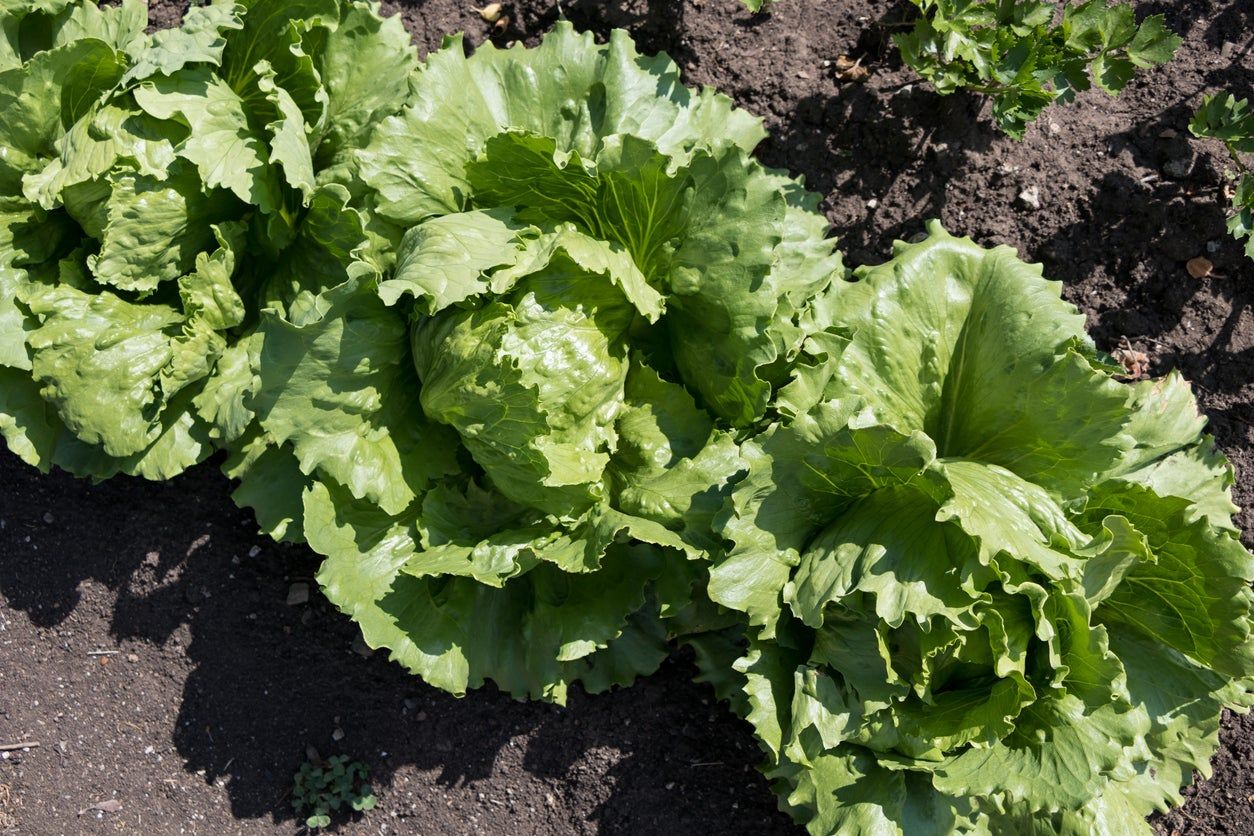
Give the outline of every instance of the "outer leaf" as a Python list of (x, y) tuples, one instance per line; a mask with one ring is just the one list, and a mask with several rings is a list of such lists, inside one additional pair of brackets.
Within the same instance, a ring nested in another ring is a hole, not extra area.
[(895, 260), (862, 273), (860, 282), (846, 289), (834, 324), (855, 334), (837, 363), (829, 396), (856, 396), (864, 400), (883, 421), (903, 431), (922, 430), (935, 440), (939, 453), (1002, 465), (1023, 478), (1064, 493), (1078, 489), (1111, 466), (1124, 444), (1125, 392), (1070, 347), (1088, 343), (1082, 332), (1082, 317), (1059, 298), (1059, 284), (1041, 281), (1039, 269), (1018, 262), (1010, 249), (983, 250), (967, 240), (953, 239), (932, 223), (925, 243), (899, 246)]
[[(429, 216), (462, 210), (468, 191), (464, 166), (482, 151), (487, 140), (509, 128), (554, 138), (562, 151), (575, 151), (588, 160), (595, 157), (603, 138), (622, 133), (656, 142), (662, 153), (671, 156), (689, 148), (733, 143), (749, 151), (763, 137), (758, 121), (728, 107), (725, 98), (706, 93), (696, 99), (679, 84), (678, 68), (666, 58), (642, 59), (625, 33), (615, 32), (607, 45), (596, 45), (590, 34), (577, 35), (569, 24), (560, 23), (536, 50), (517, 48), (503, 51), (487, 46), (468, 59), (459, 40), (450, 41), (444, 49), (430, 57), (405, 113), (382, 122), (360, 159), (363, 179), (381, 194), (380, 211), (394, 220), (415, 223)], [(449, 90), (461, 91), (456, 105), (446, 96)]]
[(274, 312), (264, 313), (261, 325), (262, 345), (258, 368), (260, 385), (252, 405), (265, 429), (280, 443), (290, 442), (305, 474), (319, 470), (347, 487), (353, 496), (377, 502), (387, 513), (400, 514), (433, 479), (452, 470), (455, 445), (441, 429), (422, 420), (417, 401), (419, 387), (409, 362), (405, 321), (385, 306), (370, 289), (354, 279), (326, 293), (322, 315), (302, 325), (293, 325)]
[(64, 421), (87, 443), (102, 445), (111, 456), (125, 457), (147, 448), (157, 438), (152, 419), (161, 406), (155, 384), (158, 373), (171, 361), (171, 331), (182, 319), (178, 312), (166, 306), (130, 304), (108, 292), (95, 297), (68, 286), (28, 288), (24, 300), (42, 324), (27, 337), (32, 353), (35, 378), (44, 383), (43, 395), (55, 404)]
[(1160, 496), (1173, 496), (1190, 500), (1198, 514), (1204, 515), (1215, 527), (1232, 529), (1231, 517), (1238, 511), (1231, 498), (1231, 489), (1234, 479), (1230, 464), (1215, 448), (1212, 437), (1202, 434), (1205, 423), (1189, 386), (1178, 373), (1173, 372), (1163, 379), (1136, 384), (1132, 405), (1132, 417), (1125, 432), (1137, 441), (1106, 474), (1105, 478), (1116, 478), (1147, 485)]
[(195, 164), (206, 187), (229, 189), (241, 200), (269, 212), (275, 211), (281, 202), (280, 188), (274, 170), (270, 167), (265, 145), (249, 125), (244, 100), (224, 80), (205, 67), (182, 69), (173, 75), (159, 77), (145, 82), (134, 90), (135, 101), (147, 112), (158, 119), (181, 119), (191, 131), (177, 149), (178, 154)]
[(1079, 807), (1101, 792), (1105, 782), (1125, 764), (1126, 749), (1138, 746), (1149, 725), (1143, 713), (1108, 706), (1089, 711), (1078, 698), (1069, 696), (1032, 706), (1016, 732), (990, 750), (972, 749), (947, 760), (937, 769), (934, 784), (938, 790), (954, 796), (1001, 797), (1013, 802), (1031, 799), (1032, 804), (1052, 812)]
[(521, 233), (527, 228), (513, 222), (511, 212), (500, 209), (453, 214), (433, 219), (408, 231), (402, 240), (397, 256), (397, 264), (394, 275), (380, 284), (380, 294), (387, 305), (394, 305), (405, 294), (412, 295), (427, 313), (432, 313), (482, 294), (488, 290), (486, 274), (494, 268), (516, 264), (522, 249)]
[(1251, 638), (1251, 607), (1254, 597), (1248, 586), (1254, 578), (1254, 556), (1250, 555), (1230, 533), (1216, 531), (1204, 520), (1190, 521), (1188, 501), (1160, 497), (1144, 486), (1116, 482), (1096, 488), (1085, 513), (1085, 521), (1093, 521), (1109, 514), (1121, 514), (1146, 536), (1155, 561), (1136, 564), (1097, 612), (1100, 620), (1122, 623), (1218, 672), (1234, 678), (1254, 676), (1254, 642)]
[(660, 574), (661, 562), (651, 551), (631, 550), (617, 552), (604, 571), (578, 578), (544, 565), (496, 590), (468, 579), (424, 580), (398, 572), (413, 548), (404, 546), (391, 520), (316, 483), (305, 497), (306, 532), (313, 548), (329, 555), (318, 576), (328, 597), (356, 619), (371, 647), (389, 647), (393, 658), (437, 686), (459, 695), (490, 678), (509, 693), (564, 702), (568, 682), (585, 670), (579, 661), (606, 647), (614, 648), (619, 637), (637, 646), (613, 657), (614, 667), (629, 666), (634, 674), (650, 672), (661, 661), (654, 644), (636, 642), (627, 617), (646, 604), (646, 583)]
[(125, 290), (147, 292), (155, 290), (160, 283), (176, 278), (192, 268), (198, 255), (214, 241), (213, 225), (230, 217), (237, 205), (230, 196), (220, 192), (205, 193), (195, 173), (176, 167), (164, 181), (122, 169), (110, 178), (110, 191), (105, 210), (107, 220), (103, 229), (100, 253), (89, 258), (89, 265), (98, 282)]
[(112, 87), (120, 78), (122, 67), (114, 51), (101, 40), (87, 39), (38, 53), (24, 65), (0, 73), (0, 109), (5, 115), (0, 131), (0, 142), (5, 150), (0, 156), (0, 185), (8, 195), (21, 192), (17, 184), (21, 174), (40, 168), (39, 157), (50, 153), (57, 138), (85, 112), (94, 98)]
[(132, 82), (160, 75), (171, 76), (189, 64), (208, 64), (216, 66), (220, 63), (228, 32), (241, 29), (243, 24), (240, 17), (241, 7), (233, 3), (219, 3), (188, 8), (179, 27), (160, 30), (151, 34), (145, 47), (137, 51), (138, 57), (123, 78), (122, 83), (128, 85)]
[(344, 4), (340, 23), (328, 37), (319, 65), (328, 100), (325, 134), (319, 146), (319, 161), (326, 163), (339, 153), (361, 147), (376, 124), (385, 117), (400, 111), (408, 95), (410, 79), (418, 64), (415, 49), (398, 16), (381, 19), (374, 4), (356, 1)]

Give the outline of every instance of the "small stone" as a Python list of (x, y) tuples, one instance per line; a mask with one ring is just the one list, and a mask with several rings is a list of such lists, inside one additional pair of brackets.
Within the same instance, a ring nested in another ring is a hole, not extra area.
[(133, 653), (128, 653), (126, 656), (126, 660), (131, 663), (135, 663), (139, 661), (138, 655)]
[(1048, 125), (1048, 129), (1049, 133), (1053, 135), (1057, 135), (1062, 132), (1062, 128), (1057, 122), (1051, 121)]
[(1036, 210), (1040, 209), (1042, 204), (1040, 190), (1038, 186), (1031, 186), (1021, 191), (1018, 196), (1019, 201), (1025, 206), (1031, 209)]
[(286, 601), (288, 606), (298, 606), (308, 603), (310, 596), (309, 584), (303, 582), (300, 582), (290, 585)]
[(1206, 247), (1207, 251), (1212, 254), (1218, 252), (1223, 246), (1222, 240), (1214, 239), (1207, 242)]
[(501, 18), (502, 8), (502, 4), (498, 2), (493, 2), (484, 7), (479, 10), (479, 14), (483, 20), (489, 23), (494, 23)]
[(1214, 268), (1214, 264), (1209, 259), (1199, 256), (1189, 260), (1186, 265), (1187, 271), (1192, 278), (1197, 279), (1202, 279), (1210, 276)]
[(258, 556), (262, 551), (259, 546), (254, 545), (250, 549), (248, 553), (248, 558), (254, 558)]
[(333, 741), (338, 742), (343, 740), (345, 736), (345, 732), (340, 728), (335, 728), (333, 731), (331, 736)]
[(873, 197), (866, 202), (866, 207), (869, 209), (875, 209), (879, 206), (879, 201)]
[(428, 718), (428, 713), (424, 711), (420, 711), (414, 717), (415, 721), (420, 722), (425, 722)]
[(44, 524), (52, 524), (55, 519), (51, 512), (45, 512), (42, 517)]
[(1184, 178), (1188, 176), (1192, 169), (1194, 161), (1192, 156), (1183, 156), (1171, 160), (1166, 163), (1163, 168), (1164, 173), (1174, 178)]
[(675, 783), (673, 782), (669, 782), (665, 784), (665, 789), (669, 791), (674, 789), (675, 785)]

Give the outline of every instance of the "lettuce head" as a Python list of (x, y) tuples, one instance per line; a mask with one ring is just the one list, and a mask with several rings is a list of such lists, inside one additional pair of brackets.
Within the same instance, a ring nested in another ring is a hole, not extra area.
[(299, 293), (298, 282), (317, 286), (324, 274), (300, 269), (323, 250), (327, 206), (345, 206), (351, 159), (377, 121), (403, 105), (417, 57), (398, 21), (383, 22), (372, 3), (331, 0), (221, 2), (189, 9), (180, 27), (146, 35), (147, 5), (134, 0), (104, 7), (88, 0), (15, 0), (0, 8), (0, 227), (0, 427), (10, 448), (30, 464), (101, 478), (119, 472), (166, 479), (208, 456), (217, 443), (238, 436), (242, 419), (221, 374), (247, 368), (245, 338), (254, 328), (261, 299)]
[(748, 649), (738, 663), (741, 708), (755, 728), (786, 806), (815, 833), (1150, 832), (1144, 816), (1181, 802), (1180, 790), (1215, 752), (1220, 709), (1249, 707), (1254, 669), (1250, 585), (1254, 564), (1231, 525), (1230, 469), (1213, 448), (1188, 387), (1178, 376), (1128, 385), (1116, 381), (1083, 332), (1083, 319), (1049, 282), (1007, 248), (984, 250), (933, 225), (923, 243), (899, 245), (894, 257), (840, 290), (831, 326), (810, 338), (792, 381), (778, 393), (779, 420), (741, 448), (749, 468), (719, 522), (730, 547), (711, 572), (710, 597), (747, 615)]
[(327, 597), (361, 624), (366, 640), (436, 685), (459, 694), (490, 679), (510, 694), (561, 701), (575, 679), (596, 690), (652, 671), (665, 656), (667, 635), (703, 628), (724, 619), (704, 599), (704, 559), (717, 544), (711, 521), (742, 468), (735, 435), (757, 426), (821, 315), (815, 310), (840, 266), (813, 195), (747, 156), (763, 135), (759, 122), (711, 91), (689, 92), (669, 59), (641, 57), (621, 31), (602, 44), (562, 23), (536, 49), (484, 47), (468, 58), (459, 38), (428, 58), (401, 113), (383, 120), (352, 162), (353, 213), (364, 205), (382, 233), (358, 252), (344, 283), (263, 313), (248, 404), (256, 417), (256, 441), (237, 457), (242, 501), (266, 506), (260, 474), (300, 498), (262, 522), (279, 536), (304, 540), (326, 558), (318, 577)]

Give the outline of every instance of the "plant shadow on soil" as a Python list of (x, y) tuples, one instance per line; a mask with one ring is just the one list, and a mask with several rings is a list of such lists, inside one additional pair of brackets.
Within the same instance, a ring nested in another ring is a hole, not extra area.
[[(501, 763), (493, 790), (516, 786), (519, 804), (533, 803), (550, 792), (600, 833), (698, 829), (715, 821), (727, 832), (792, 832), (761, 777), (745, 769), (756, 760), (756, 747), (746, 728), (714, 700), (708, 688), (694, 684), (692, 662), (682, 653), (634, 687), (591, 698), (572, 688), (569, 710), (538, 703), (518, 703), (489, 685), (460, 700), (425, 685), (377, 653), (366, 659), (351, 650), (357, 629), (314, 591), (307, 606), (285, 606), (290, 583), (310, 582), (316, 559), (305, 548), (274, 545), (257, 533), (250, 515), (231, 504), (227, 481), (206, 464), (165, 485), (123, 478), (96, 487), (60, 473), (44, 476), (0, 451), (0, 481), (7, 486), (0, 540), (0, 595), (39, 627), (54, 630), (77, 616), (85, 583), (107, 586), (115, 601), (105, 619), (117, 643), (138, 642), (169, 650), (191, 663), (180, 692), (160, 695), (180, 706), (171, 737), (185, 769), (211, 783), (223, 778), (235, 818), (289, 820), (291, 778), (310, 744), (324, 756), (344, 753), (369, 765), (372, 783), (392, 810), (399, 809), (401, 799), (387, 799), (396, 771), (409, 766), (423, 773), (416, 781), (462, 793), (483, 826), (503, 832), (523, 820), (507, 805), (496, 811), (467, 800)], [(165, 653), (154, 667), (165, 681), (181, 679)], [(73, 509), (64, 519), (43, 517), (46, 509)]]

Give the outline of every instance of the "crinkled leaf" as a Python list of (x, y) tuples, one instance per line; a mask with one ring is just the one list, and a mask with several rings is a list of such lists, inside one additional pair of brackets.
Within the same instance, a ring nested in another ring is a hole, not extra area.
[(510, 211), (497, 209), (452, 214), (434, 218), (406, 232), (398, 250), (396, 268), (391, 277), (380, 283), (380, 295), (389, 306), (395, 304), (405, 295), (412, 295), (425, 312), (434, 313), (488, 291), (487, 273), (494, 268), (517, 263), (523, 244), (522, 235), (528, 226), (515, 223)]
[(222, 188), (231, 191), (243, 202), (259, 207), (263, 212), (274, 212), (283, 202), (277, 175), (270, 164), (266, 144), (249, 123), (244, 99), (208, 67), (194, 67), (181, 70), (170, 76), (160, 76), (145, 81), (134, 89), (135, 100), (144, 111), (159, 119), (178, 119), (190, 129), (187, 136), (177, 147), (177, 153), (195, 165), (206, 187), (210, 189)]
[[(405, 112), (382, 122), (360, 159), (363, 179), (380, 193), (380, 211), (394, 220), (413, 223), (464, 209), (469, 193), (464, 166), (482, 151), (487, 140), (509, 128), (555, 139), (559, 151), (575, 151), (586, 159), (595, 159), (603, 138), (624, 133), (655, 143), (664, 155), (674, 157), (692, 148), (734, 144), (749, 151), (763, 138), (759, 121), (730, 107), (726, 98), (709, 92), (695, 96), (680, 85), (678, 68), (666, 58), (640, 58), (626, 32), (613, 32), (608, 44), (598, 46), (590, 33), (578, 34), (563, 21), (534, 49), (515, 48), (501, 51), (487, 44), (467, 59), (460, 39), (453, 39), (429, 58)], [(448, 90), (460, 91), (454, 103)]]
[(606, 278), (589, 275), (568, 257), (558, 257), (513, 290), (510, 306), (498, 301), (474, 311), (449, 310), (414, 327), (414, 357), (422, 384), (422, 408), (434, 419), (457, 429), (469, 451), (503, 495), (558, 515), (578, 515), (604, 495), (601, 481), (615, 438), (614, 421), (621, 410), (627, 366), (621, 341), (633, 315), (626, 301)]
[(883, 421), (903, 431), (921, 430), (934, 440), (941, 456), (968, 458), (999, 465), (1048, 489), (1071, 493), (1111, 466), (1124, 443), (1125, 393), (1118, 384), (1094, 368), (1071, 347), (1087, 345), (1081, 316), (1059, 297), (1059, 284), (1041, 280), (1040, 268), (1022, 264), (1008, 248), (985, 250), (968, 241), (950, 237), (934, 223), (925, 242), (900, 246), (892, 262), (861, 272), (859, 282), (844, 289), (835, 324), (853, 335), (832, 373), (831, 395), (854, 395), (864, 400)]
[(122, 80), (125, 85), (157, 75), (171, 76), (189, 64), (219, 65), (229, 32), (242, 28), (239, 6), (233, 3), (215, 3), (210, 5), (194, 5), (188, 8), (180, 25), (176, 28), (162, 29), (151, 34), (146, 45), (141, 49), (135, 50), (137, 58)]
[(160, 283), (174, 279), (192, 269), (198, 255), (215, 242), (213, 226), (233, 215), (238, 205), (229, 194), (217, 190), (206, 193), (194, 172), (175, 167), (164, 180), (121, 169), (109, 178), (110, 190), (105, 208), (106, 218), (99, 254), (89, 258), (89, 264), (98, 282), (125, 290), (146, 292), (155, 290)]
[(392, 658), (436, 686), (460, 695), (490, 678), (511, 695), (564, 702), (569, 681), (587, 673), (587, 659), (622, 639), (630, 643), (611, 660), (617, 682), (653, 670), (660, 661), (656, 643), (636, 640), (628, 618), (648, 604), (647, 585), (661, 573), (663, 558), (649, 549), (617, 549), (601, 572), (570, 576), (545, 563), (496, 589), (467, 578), (420, 578), (399, 571), (412, 552), (412, 541), (397, 535), (394, 519), (320, 483), (305, 493), (305, 529), (312, 547), (328, 556), (317, 577), (329, 599), (359, 622), (369, 646), (389, 648)]
[(290, 441), (304, 473), (322, 472), (348, 488), (353, 496), (377, 503), (388, 513), (397, 514), (407, 508), (432, 479), (453, 470), (454, 443), (442, 429), (422, 419), (418, 399), (420, 386), (410, 363), (406, 320), (385, 306), (368, 284), (350, 281), (325, 294), (326, 307), (321, 317), (296, 326), (274, 311), (263, 314), (260, 329), (262, 344), (258, 363), (259, 387), (251, 405), (264, 427), (279, 443)]

